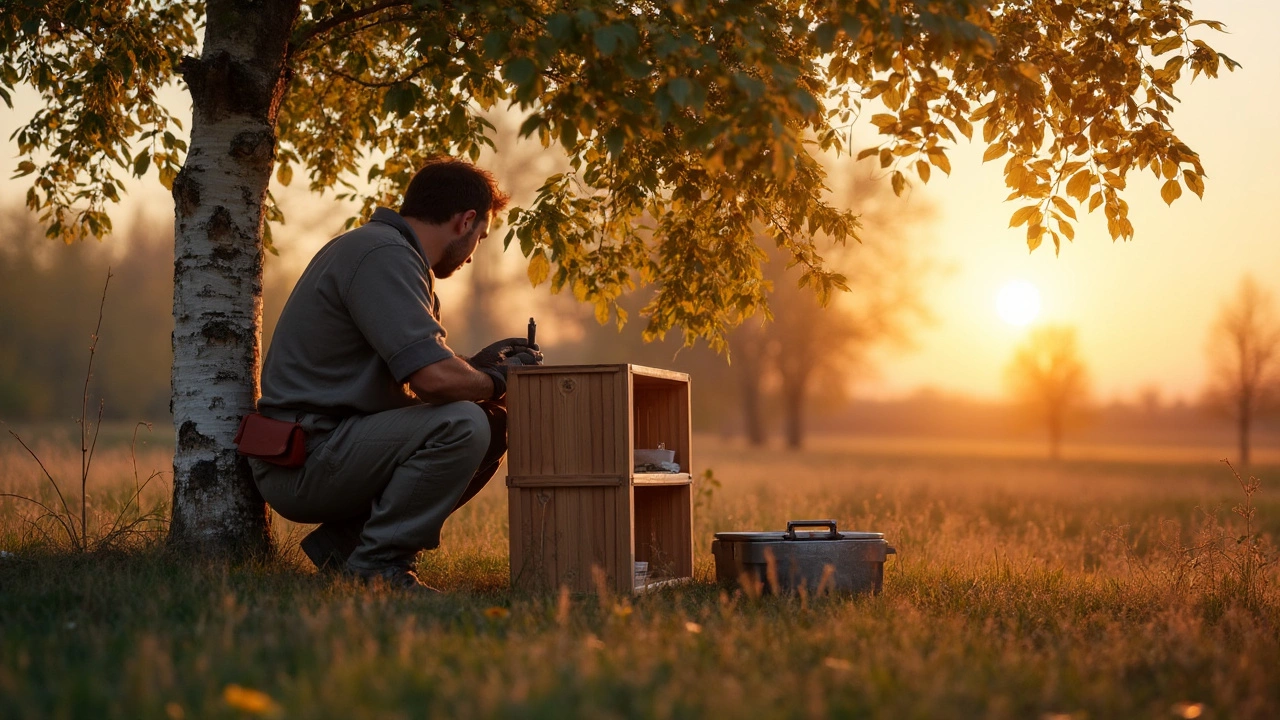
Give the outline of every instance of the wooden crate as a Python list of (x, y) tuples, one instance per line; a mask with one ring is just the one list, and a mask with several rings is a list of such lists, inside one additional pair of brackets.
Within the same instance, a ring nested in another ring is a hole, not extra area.
[[(562, 584), (574, 592), (595, 592), (600, 581), (618, 593), (635, 590), (634, 561), (648, 561), (650, 569), (648, 588), (691, 577), (693, 566), (692, 533), (690, 397), (688, 374), (624, 364), (512, 368), (508, 380), (508, 471), (511, 575), (514, 587), (555, 592)], [(634, 448), (657, 448), (660, 442), (673, 451), (682, 473), (634, 473)]]

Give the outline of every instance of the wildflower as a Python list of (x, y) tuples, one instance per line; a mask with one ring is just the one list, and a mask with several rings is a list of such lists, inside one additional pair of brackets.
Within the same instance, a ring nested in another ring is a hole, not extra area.
[(223, 690), (223, 700), (231, 707), (246, 713), (258, 715), (278, 715), (281, 709), (279, 705), (268, 695), (260, 691), (234, 684), (229, 684)]
[(692, 634), (697, 634), (701, 633), (702, 629), (701, 625), (695, 622), (689, 621), (685, 622), (685, 630)]
[(613, 608), (613, 614), (620, 618), (625, 618), (631, 615), (633, 611), (633, 609), (629, 603), (624, 602), (615, 604)]
[(1205, 704), (1201, 703), (1180, 702), (1174, 704), (1171, 709), (1174, 716), (1180, 718), (1191, 720), (1202, 717), (1206, 708)]
[(509, 616), (509, 612), (506, 608), (498, 606), (488, 607), (483, 611), (485, 616), (490, 619), (503, 619)]
[(175, 702), (170, 701), (165, 706), (165, 711), (166, 717), (170, 720), (182, 720), (185, 716), (185, 712), (181, 705)]
[(853, 669), (852, 663), (846, 659), (834, 657), (826, 657), (823, 662), (824, 666), (837, 671), (848, 671)]
[(589, 649), (598, 650), (605, 648), (605, 643), (593, 634), (588, 634), (585, 639), (585, 644)]

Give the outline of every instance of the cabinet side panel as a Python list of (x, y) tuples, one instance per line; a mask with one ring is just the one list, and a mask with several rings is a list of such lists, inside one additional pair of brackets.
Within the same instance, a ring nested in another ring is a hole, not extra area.
[(673, 534), (674, 538), (673, 555), (676, 562), (677, 577), (692, 577), (693, 573), (692, 499), (692, 485), (676, 487), (673, 496)]
[(510, 586), (517, 588), (523, 579), (520, 575), (525, 563), (524, 557), (525, 551), (524, 524), (522, 515), (521, 492), (520, 488), (511, 488), (507, 490), (508, 498), (509, 540), (509, 558)]

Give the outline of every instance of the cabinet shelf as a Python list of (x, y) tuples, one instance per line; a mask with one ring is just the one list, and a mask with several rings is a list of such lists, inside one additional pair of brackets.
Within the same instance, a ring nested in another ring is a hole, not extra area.
[[(512, 583), (515, 587), (553, 592), (563, 585), (574, 592), (594, 592), (603, 583), (619, 592), (636, 592), (634, 564), (644, 560), (664, 584), (692, 577), (692, 480), (689, 377), (683, 373), (632, 365), (578, 365), (511, 368), (508, 383), (508, 486)], [(634, 449), (672, 448), (680, 473), (634, 473)]]

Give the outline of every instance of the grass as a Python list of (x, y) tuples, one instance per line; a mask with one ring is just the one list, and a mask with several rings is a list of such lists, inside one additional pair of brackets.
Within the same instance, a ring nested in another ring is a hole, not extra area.
[[(801, 454), (748, 450), (702, 438), (697, 459), (724, 483), (695, 516), (697, 583), (636, 598), (523, 595), (508, 591), (505, 496), (500, 478), (446, 525), (442, 549), (420, 557), (423, 579), (451, 591), (426, 600), (378, 593), (315, 576), (294, 547), (306, 528), (279, 522), (280, 560), (227, 568), (174, 557), (145, 536), (128, 549), (77, 555), (49, 545), (17, 519), (25, 510), (13, 502), (0, 503), (0, 548), (15, 554), (0, 560), (0, 717), (364, 717), (625, 718), (766, 717), (1078, 718), (1151, 717), (1269, 718), (1280, 714), (1280, 610), (1272, 539), (1280, 535), (1280, 495), (1270, 483), (1276, 467), (1255, 470), (1265, 483), (1249, 496), (1250, 525), (1231, 509), (1245, 506), (1245, 495), (1228, 468), (1212, 461), (1199, 464), (1093, 460), (1052, 464), (1027, 458), (886, 454), (832, 444)], [(883, 531), (899, 553), (887, 564), (884, 594), (877, 597), (756, 598), (711, 584), (710, 536), (717, 530), (780, 529), (789, 518), (834, 516), (843, 528)], [(101, 449), (90, 502), (105, 518), (134, 481), (122, 449)], [(0, 454), (0, 489), (34, 491), (40, 480), (20, 456)], [(139, 454), (141, 468), (165, 467), (169, 456), (161, 448)], [(148, 509), (165, 502), (163, 487), (144, 494)], [(66, 452), (49, 464), (76, 468), (79, 458)]]

